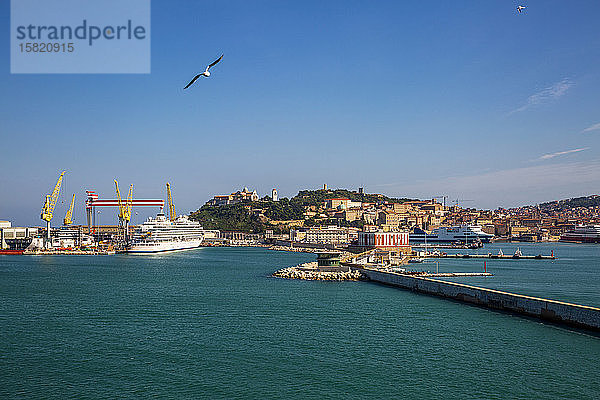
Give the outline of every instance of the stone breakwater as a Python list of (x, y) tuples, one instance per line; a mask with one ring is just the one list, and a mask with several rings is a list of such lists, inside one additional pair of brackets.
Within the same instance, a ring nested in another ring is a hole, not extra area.
[(289, 279), (311, 280), (330, 281), (357, 281), (367, 279), (360, 271), (352, 270), (346, 272), (342, 271), (334, 272), (323, 272), (316, 269), (310, 264), (316, 264), (316, 262), (303, 264), (295, 267), (287, 267), (274, 272), (272, 276), (280, 278)]

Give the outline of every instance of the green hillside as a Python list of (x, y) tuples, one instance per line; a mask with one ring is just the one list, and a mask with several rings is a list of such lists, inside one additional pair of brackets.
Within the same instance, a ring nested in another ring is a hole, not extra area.
[(555, 210), (557, 211), (575, 208), (580, 207), (596, 207), (600, 206), (600, 195), (589, 195), (591, 196), (580, 197), (550, 202), (540, 204), (539, 207), (543, 209)]
[[(191, 218), (198, 221), (207, 229), (216, 229), (224, 231), (238, 231), (250, 233), (261, 233), (268, 229), (280, 232), (282, 228), (271, 224), (270, 221), (304, 220), (304, 210), (306, 206), (322, 206), (327, 199), (336, 198), (347, 198), (353, 201), (376, 203), (380, 202), (401, 203), (411, 200), (405, 198), (399, 199), (377, 194), (362, 194), (344, 189), (334, 190), (303, 190), (290, 199), (282, 197), (278, 202), (274, 202), (268, 197), (264, 197), (261, 201), (240, 203), (231, 205), (215, 206), (205, 205), (191, 214)], [(306, 226), (336, 224), (336, 220), (330, 220), (319, 221), (312, 218), (306, 222)], [(263, 218), (250, 210), (261, 210)], [(361, 226), (361, 222), (356, 222), (351, 226)], [(340, 221), (342, 225), (349, 225), (344, 221)]]

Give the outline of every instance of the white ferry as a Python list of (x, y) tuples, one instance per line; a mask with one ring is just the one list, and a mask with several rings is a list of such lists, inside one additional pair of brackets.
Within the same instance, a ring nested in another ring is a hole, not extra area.
[(580, 226), (576, 226), (574, 230), (565, 233), (560, 237), (560, 241), (569, 242), (599, 243), (600, 243), (600, 225), (584, 225)]
[(154, 218), (150, 217), (147, 221), (137, 227), (133, 235), (132, 240), (128, 248), (127, 252), (133, 254), (143, 254), (176, 251), (193, 249), (200, 246), (204, 239), (204, 230), (201, 225), (197, 222), (189, 220), (187, 216), (183, 215), (179, 216), (173, 221), (168, 220), (162, 211)]
[(473, 243), (478, 241), (482, 243), (488, 243), (494, 236), (483, 231), (480, 225), (460, 225), (459, 226), (447, 227), (442, 227), (434, 229), (430, 234), (426, 233), (424, 230), (417, 228), (411, 233), (409, 237), (410, 243), (424, 243), (425, 241), (433, 243), (453, 243), (457, 242), (464, 243)]

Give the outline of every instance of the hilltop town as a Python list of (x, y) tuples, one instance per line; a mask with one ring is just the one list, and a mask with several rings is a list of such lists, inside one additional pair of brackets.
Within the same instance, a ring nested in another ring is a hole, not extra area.
[(260, 198), (256, 191), (243, 190), (226, 195), (216, 195), (190, 216), (209, 229), (218, 229), (225, 233), (233, 231), (251, 235), (277, 236), (292, 240), (335, 245), (349, 243), (356, 239), (359, 231), (374, 231), (393, 232), (412, 231), (416, 228), (430, 231), (438, 227), (469, 224), (481, 226), (484, 232), (495, 235), (496, 240), (527, 241), (558, 241), (561, 235), (579, 225), (600, 223), (600, 196), (595, 195), (509, 209), (483, 210), (465, 207), (456, 200), (453, 205), (446, 204), (446, 197), (423, 200), (404, 198), (394, 198), (381, 194), (367, 194), (361, 187), (356, 191), (341, 189), (330, 190), (325, 184), (321, 190), (303, 190), (291, 198), (279, 198), (275, 188), (270, 195)]

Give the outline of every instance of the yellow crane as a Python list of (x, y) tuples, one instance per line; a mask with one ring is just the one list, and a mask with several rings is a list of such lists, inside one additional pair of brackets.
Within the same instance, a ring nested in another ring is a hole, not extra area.
[(131, 216), (132, 207), (133, 199), (133, 184), (131, 184), (129, 188), (129, 190), (126, 205), (126, 219), (128, 223), (129, 223)]
[(52, 220), (55, 207), (57, 201), (59, 196), (60, 188), (62, 183), (63, 177), (66, 171), (63, 171), (60, 175), (57, 182), (51, 195), (46, 195), (46, 199), (41, 212), (41, 219), (47, 222), (47, 229), (46, 236), (49, 241), (50, 237), (50, 221)]
[(172, 222), (176, 219), (176, 214), (174, 206), (172, 199), (170, 184), (167, 182), (166, 184), (168, 200), (169, 213), (169, 217)]
[(68, 210), (64, 219), (64, 225), (67, 226), (72, 224), (72, 216), (74, 207), (75, 195), (76, 194), (73, 194), (69, 209)]
[(119, 221), (122, 221), (124, 217), (124, 209), (122, 200), (117, 180), (114, 180), (115, 185), (116, 189), (117, 200), (119, 208)]
[(119, 221), (123, 228), (124, 232), (124, 238), (127, 243), (128, 239), (129, 224), (131, 217), (132, 202), (133, 190), (133, 184), (130, 185), (129, 190), (128, 196), (125, 202), (122, 199), (119, 188), (117, 180), (114, 180), (119, 208)]

